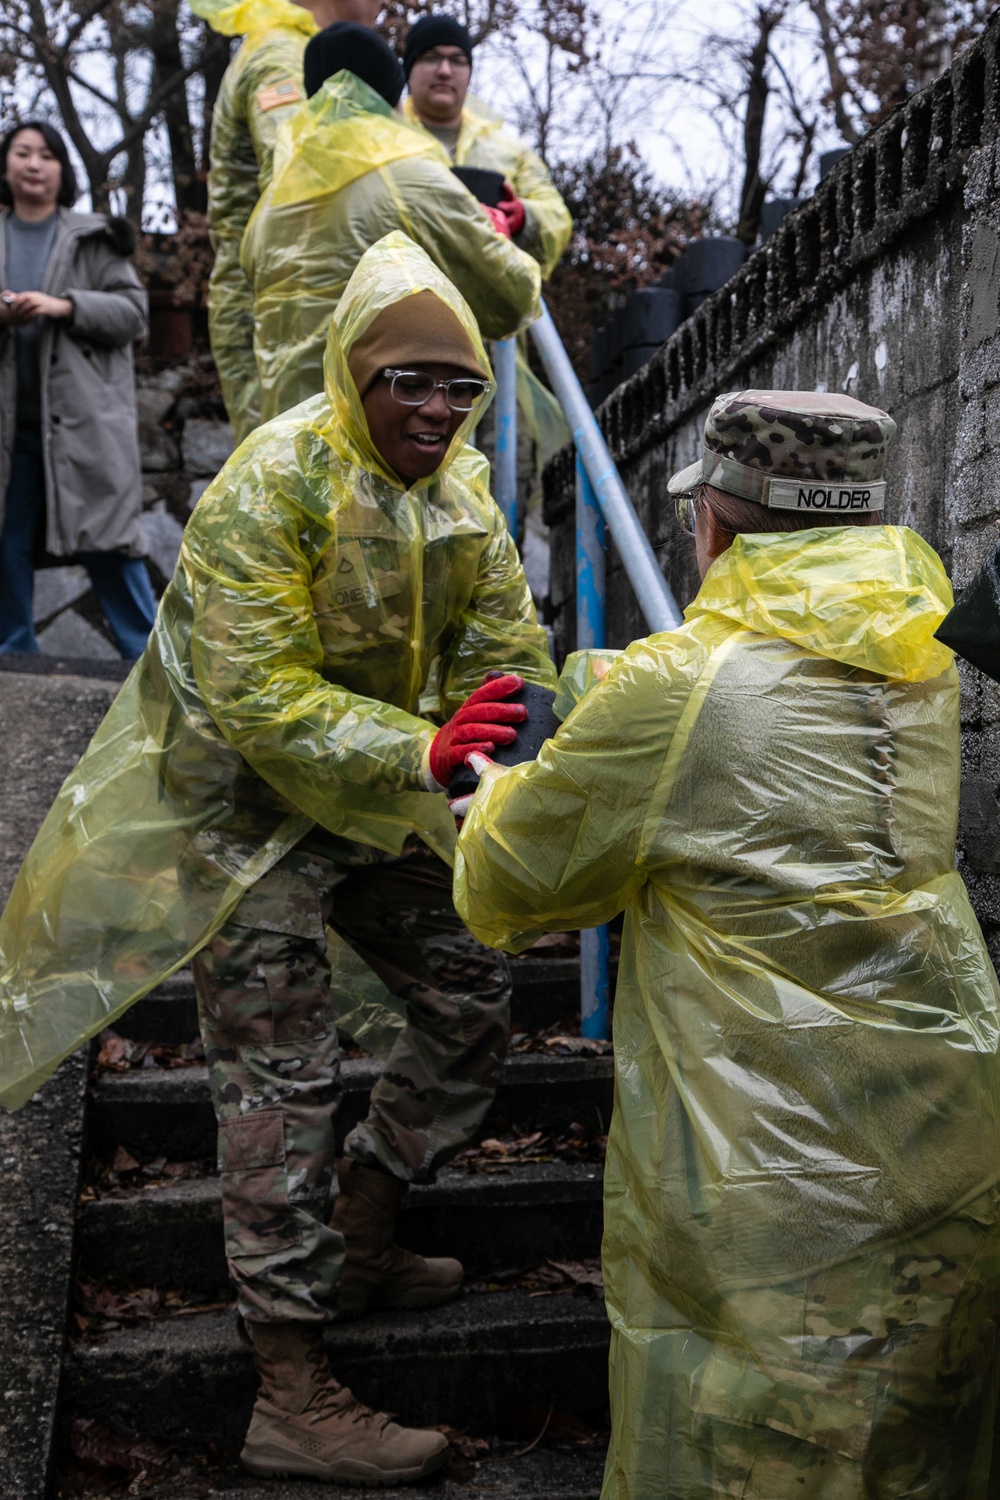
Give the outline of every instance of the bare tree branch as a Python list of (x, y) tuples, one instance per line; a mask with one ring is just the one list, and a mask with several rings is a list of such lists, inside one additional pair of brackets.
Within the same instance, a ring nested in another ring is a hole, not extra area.
[(798, 165), (792, 189), (792, 197), (799, 197), (802, 191), (818, 123), (817, 114), (807, 119), (793, 82), (777, 53), (772, 51), (771, 61), (784, 85), (787, 106), (800, 131), (799, 138), (800, 148)]
[(736, 236), (749, 245), (756, 241), (764, 199), (768, 185), (761, 175), (760, 166), (763, 131), (769, 86), (766, 75), (772, 33), (785, 16), (786, 6), (782, 3), (769, 7), (759, 7), (756, 18), (757, 35), (747, 59), (747, 101), (743, 136), (745, 156), (744, 175)]
[(111, 0), (92, 0), (91, 4), (83, 7), (68, 28), (65, 37), (58, 47), (59, 53), (64, 57), (68, 55), (77, 39), (83, 34), (90, 22), (107, 9)]
[(862, 134), (855, 126), (846, 108), (846, 100), (854, 96), (842, 67), (838, 50), (838, 38), (825, 0), (807, 0), (808, 5), (818, 24), (822, 51), (826, 63), (830, 81), (830, 96), (837, 128), (845, 141), (852, 145), (857, 144)]

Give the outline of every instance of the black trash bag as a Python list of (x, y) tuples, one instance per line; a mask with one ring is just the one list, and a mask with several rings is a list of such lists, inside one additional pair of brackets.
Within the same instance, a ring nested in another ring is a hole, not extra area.
[(1000, 547), (998, 547), (965, 590), (936, 632), (936, 638), (995, 681), (1000, 681)]
[[(521, 689), (502, 701), (527, 705), (529, 712), (528, 719), (515, 726), (518, 738), (510, 745), (498, 745), (490, 758), (499, 765), (512, 766), (535, 759), (543, 743), (555, 735), (560, 726), (552, 707), (556, 695), (552, 690), (526, 682)], [(479, 779), (478, 774), (470, 767), (462, 765), (454, 775), (448, 789), (449, 800), (453, 800), (472, 794), (476, 789)]]

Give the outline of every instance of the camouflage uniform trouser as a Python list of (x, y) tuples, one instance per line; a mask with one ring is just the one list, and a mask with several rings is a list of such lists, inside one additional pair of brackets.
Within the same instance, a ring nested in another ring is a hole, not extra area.
[(348, 1136), (345, 1152), (406, 1181), (425, 1182), (474, 1135), (490, 1106), (508, 1038), (510, 983), (505, 959), (473, 940), (453, 909), (451, 871), (414, 839), (397, 859), (350, 845), (317, 841), (300, 844), (249, 889), (223, 928), (193, 962), (200, 1020), (219, 1131), (218, 1153), (228, 1265), (243, 1316), (254, 1321), (333, 1318), (344, 1252), (342, 1237), (326, 1224), (335, 1188), (333, 1123), (342, 1089), (324, 926), (326, 922), (360, 955), (406, 1007), (406, 1023), (372, 1092), (369, 1116)]
[(712, 1417), (694, 1420), (699, 1447), (712, 1456), (707, 1495), (752, 1500), (931, 1500), (995, 1500), (1000, 1493), (1000, 1439), (994, 1434), (1000, 1391), (1000, 1193), (993, 1187), (972, 1201), (962, 1212), (900, 1242), (816, 1274), (793, 1289), (762, 1292), (756, 1312), (770, 1328), (794, 1329), (799, 1338), (786, 1338), (786, 1350), (805, 1349), (815, 1362), (771, 1370), (777, 1394), (769, 1401), (771, 1425), (742, 1426)]

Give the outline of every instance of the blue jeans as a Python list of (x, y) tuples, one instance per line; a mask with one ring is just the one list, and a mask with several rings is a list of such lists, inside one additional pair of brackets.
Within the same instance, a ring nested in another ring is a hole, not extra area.
[[(34, 562), (39, 531), (44, 527), (45, 487), (41, 434), (35, 427), (16, 429), (3, 527), (0, 537), (0, 653), (39, 653), (33, 622)], [(155, 619), (156, 603), (145, 562), (113, 552), (84, 552), (72, 560), (84, 565), (122, 657), (131, 661), (140, 657)]]

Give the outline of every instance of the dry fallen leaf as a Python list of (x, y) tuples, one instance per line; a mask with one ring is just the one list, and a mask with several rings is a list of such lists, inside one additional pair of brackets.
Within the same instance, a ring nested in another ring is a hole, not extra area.
[(603, 1297), (604, 1286), (600, 1263), (597, 1259), (574, 1262), (560, 1262), (548, 1261), (539, 1266), (514, 1269), (492, 1274), (487, 1278), (469, 1283), (469, 1289), (474, 1292), (487, 1293), (515, 1288), (527, 1293), (531, 1297), (546, 1297), (560, 1295), (576, 1295), (596, 1299)]
[(471, 1462), (477, 1462), (489, 1454), (490, 1444), (488, 1439), (473, 1437), (446, 1424), (439, 1424), (431, 1429), (445, 1435), (452, 1449), (461, 1457)]
[(492, 1137), (458, 1154), (451, 1164), (450, 1170), (485, 1174), (505, 1172), (523, 1163), (541, 1163), (555, 1160), (603, 1164), (606, 1151), (606, 1135), (601, 1131), (588, 1130), (584, 1125), (576, 1122), (555, 1136), (539, 1130), (513, 1134), (502, 1138)]
[(123, 1146), (119, 1145), (112, 1162), (112, 1170), (117, 1173), (133, 1172), (139, 1169), (140, 1164)]
[(567, 1055), (607, 1055), (613, 1053), (613, 1043), (609, 1040), (582, 1037), (573, 1035), (559, 1034), (545, 1039), (544, 1044), (545, 1050)]
[(147, 1287), (121, 1289), (90, 1281), (79, 1276), (76, 1286), (76, 1308), (74, 1319), (83, 1334), (93, 1336), (118, 1327), (159, 1319), (225, 1309), (231, 1305), (231, 1298), (209, 1302), (192, 1299), (178, 1290)]
[(588, 1260), (569, 1262), (558, 1262), (550, 1259), (547, 1263), (561, 1273), (576, 1286), (597, 1288), (603, 1295), (604, 1285), (600, 1260)]
[(122, 1469), (130, 1476), (155, 1473), (161, 1476), (168, 1472), (174, 1461), (172, 1450), (165, 1445), (150, 1439), (125, 1438), (112, 1432), (92, 1419), (78, 1419), (71, 1424), (70, 1445), (75, 1456), (100, 1468)]
[(95, 1062), (97, 1070), (125, 1071), (137, 1069), (191, 1067), (204, 1062), (204, 1050), (200, 1037), (178, 1045), (135, 1041), (121, 1036), (109, 1028), (99, 1035), (99, 1049)]

